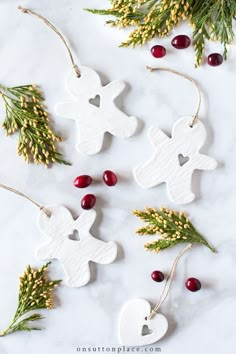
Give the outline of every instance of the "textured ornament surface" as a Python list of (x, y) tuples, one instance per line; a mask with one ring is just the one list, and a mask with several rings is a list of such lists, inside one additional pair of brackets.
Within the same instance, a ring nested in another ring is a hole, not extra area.
[[(90, 279), (90, 275), (89, 262), (91, 261), (102, 264), (107, 264), (111, 263), (116, 259), (117, 253), (117, 245), (113, 242), (104, 242), (95, 238), (90, 234), (90, 230), (96, 218), (96, 214), (95, 210), (85, 211), (76, 219), (73, 218), (69, 210), (63, 206), (45, 207), (51, 214), (50, 218), (43, 212), (40, 213), (39, 220), (39, 226), (40, 228), (48, 238), (48, 242), (42, 245), (37, 251), (37, 258), (44, 260), (57, 259), (63, 264), (66, 275), (66, 285), (73, 287), (78, 287), (86, 285)], [(80, 238), (75, 240), (71, 238), (76, 229)]]
[[(128, 346), (137, 346), (148, 345), (156, 342), (162, 338), (166, 334), (168, 327), (168, 322), (165, 316), (161, 314), (157, 313), (151, 320), (147, 320), (146, 317), (149, 316), (151, 309), (149, 302), (143, 299), (134, 299), (127, 302), (123, 307), (121, 311), (120, 317), (119, 332), (120, 344)], [(144, 326), (147, 326), (150, 332), (147, 334), (143, 334)]]
[(134, 169), (134, 176), (138, 184), (143, 188), (150, 188), (166, 182), (168, 193), (170, 200), (178, 204), (184, 204), (192, 202), (196, 196), (192, 191), (192, 179), (194, 170), (214, 170), (217, 166), (217, 162), (212, 158), (199, 152), (206, 140), (206, 131), (204, 125), (198, 119), (191, 129), (190, 124), (193, 117), (183, 117), (177, 121), (173, 127), (171, 139), (161, 129), (154, 127), (150, 128), (148, 132), (148, 136), (155, 150), (153, 155), (149, 161)]
[[(137, 119), (134, 117), (129, 117), (116, 106), (114, 101), (121, 93), (125, 87), (124, 81), (114, 81), (105, 86), (102, 85), (99, 75), (92, 69), (88, 67), (80, 67), (82, 77), (78, 78), (72, 72), (68, 78), (67, 84), (68, 92), (72, 95), (73, 99), (69, 101), (58, 103), (56, 107), (56, 113), (62, 117), (75, 120), (78, 127), (78, 150), (86, 154), (92, 155), (97, 153), (102, 149), (104, 138), (104, 134), (108, 132), (116, 137), (127, 138), (131, 136), (135, 133), (137, 126)], [(97, 97), (97, 103), (94, 102)]]

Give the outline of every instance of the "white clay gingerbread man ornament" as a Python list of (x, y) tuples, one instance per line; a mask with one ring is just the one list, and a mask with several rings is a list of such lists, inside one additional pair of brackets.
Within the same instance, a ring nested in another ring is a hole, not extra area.
[[(121, 93), (125, 87), (125, 83), (120, 80), (114, 81), (105, 86), (102, 85), (101, 80), (96, 71), (88, 67), (82, 66), (80, 69), (81, 75), (78, 79), (72, 72), (69, 76), (67, 82), (67, 88), (72, 97), (71, 100), (56, 104), (56, 113), (62, 117), (75, 120), (78, 127), (78, 150), (83, 153), (90, 155), (96, 154), (102, 149), (104, 138), (104, 134), (108, 132), (113, 135), (120, 138), (127, 138), (131, 136), (135, 133), (137, 126), (137, 119), (134, 117), (129, 117), (116, 106), (114, 101)], [(98, 100), (98, 105), (94, 105), (93, 101), (96, 97)]]
[[(114, 81), (105, 86), (102, 85), (101, 80), (97, 72), (90, 68), (85, 66), (78, 66), (75, 62), (72, 52), (68, 43), (60, 31), (50, 22), (46, 18), (32, 10), (19, 6), (19, 10), (26, 14), (30, 14), (38, 18), (52, 30), (56, 33), (64, 45), (69, 57), (74, 72), (68, 76), (67, 87), (72, 99), (64, 102), (58, 103), (56, 107), (56, 112), (62, 117), (75, 120), (78, 127), (78, 150), (86, 154), (91, 155), (98, 153), (102, 149), (104, 138), (104, 134), (108, 132), (113, 135), (122, 138), (127, 138), (131, 136), (135, 133), (137, 126), (137, 119), (134, 117), (129, 117), (116, 106), (114, 101), (121, 93), (125, 87), (125, 83), (120, 80)], [(98, 104), (93, 101), (98, 97)]]
[[(196, 196), (192, 191), (192, 179), (194, 170), (214, 170), (217, 166), (217, 162), (212, 158), (201, 153), (200, 150), (204, 144), (206, 139), (206, 130), (199, 118), (192, 127), (191, 125), (192, 117), (187, 116), (178, 120), (173, 127), (171, 139), (161, 129), (154, 127), (150, 128), (148, 132), (148, 136), (154, 148), (154, 153), (150, 160), (138, 167), (134, 169), (134, 176), (138, 184), (144, 188), (150, 188), (165, 182), (167, 185), (167, 189), (170, 200), (178, 204), (184, 204), (192, 202)], [(184, 163), (181, 163), (181, 158), (186, 158)]]
[[(107, 264), (111, 263), (116, 259), (117, 253), (117, 245), (113, 242), (104, 242), (95, 238), (91, 235), (90, 230), (95, 220), (96, 216), (95, 210), (84, 211), (76, 220), (74, 220), (69, 210), (63, 206), (54, 206), (52, 207), (46, 207), (46, 210), (50, 212), (51, 216), (49, 217), (42, 211), (39, 218), (39, 226), (40, 228), (48, 238), (47, 242), (39, 248), (36, 255), (40, 259), (44, 260), (57, 259), (63, 264), (66, 275), (66, 284), (71, 287), (80, 287), (86, 285), (90, 279), (89, 261), (101, 264)], [(76, 229), (79, 234), (79, 240), (75, 240), (68, 238)]]

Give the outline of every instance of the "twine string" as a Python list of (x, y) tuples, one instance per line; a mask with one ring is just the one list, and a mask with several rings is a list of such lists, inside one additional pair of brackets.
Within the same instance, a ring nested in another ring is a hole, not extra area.
[(198, 118), (201, 106), (202, 98), (200, 89), (195, 80), (189, 76), (179, 72), (173, 69), (167, 68), (155, 67), (155, 68), (147, 66), (146, 65), (146, 69), (152, 72), (153, 71), (164, 71), (172, 73), (184, 78), (191, 82), (195, 88), (197, 92), (198, 98), (198, 103), (196, 112), (193, 116), (193, 118), (190, 124), (191, 129), (192, 128), (196, 122)]
[(21, 5), (17, 8), (23, 13), (30, 14), (40, 19), (41, 20), (50, 28), (57, 34), (62, 41), (66, 48), (68, 52), (73, 69), (74, 70), (77, 77), (79, 78), (81, 75), (81, 73), (78, 67), (75, 62), (71, 51), (69, 46), (67, 42), (63, 36), (57, 28), (43, 16), (29, 9), (25, 8), (24, 9)]
[(193, 245), (190, 243), (177, 255), (173, 263), (169, 274), (166, 280), (166, 282), (164, 288), (160, 297), (156, 305), (151, 311), (147, 319), (148, 320), (152, 319), (157, 313), (160, 307), (166, 299), (170, 291), (171, 286), (179, 260), (185, 252), (192, 248)]
[(23, 193), (13, 188), (6, 185), (0, 183), (0, 187), (11, 192), (16, 194), (26, 199), (32, 203), (40, 209), (40, 211), (42, 211), (49, 217), (51, 216), (50, 212), (43, 206), (38, 203), (34, 200)]

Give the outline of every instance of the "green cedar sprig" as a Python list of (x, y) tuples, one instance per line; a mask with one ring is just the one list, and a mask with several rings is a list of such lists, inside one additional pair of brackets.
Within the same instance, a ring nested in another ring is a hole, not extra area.
[(26, 86), (10, 87), (0, 86), (0, 95), (5, 106), (5, 110), (6, 114), (5, 119), (2, 125), (7, 135), (11, 135), (19, 131), (18, 155), (22, 155), (26, 162), (33, 162), (37, 164), (43, 164), (48, 166), (54, 163), (57, 163), (69, 165), (69, 163), (63, 159), (62, 154), (57, 151), (56, 143), (62, 141), (62, 138), (53, 132), (49, 125), (49, 118), (44, 106), (44, 99), (41, 93), (35, 85), (24, 85)]
[(146, 243), (144, 246), (146, 250), (157, 252), (172, 247), (181, 243), (198, 243), (207, 246), (211, 251), (215, 253), (216, 249), (197, 231), (187, 216), (184, 212), (179, 212), (165, 208), (160, 208), (159, 210), (155, 208), (147, 208), (143, 211), (139, 210), (134, 210), (132, 213), (147, 224), (139, 229), (135, 232), (139, 235), (154, 235), (158, 234), (160, 235), (159, 239), (151, 242)]
[(61, 283), (61, 280), (56, 280), (52, 281), (47, 278), (46, 272), (50, 263), (50, 262), (39, 269), (34, 269), (29, 266), (26, 269), (24, 273), (20, 278), (19, 292), (18, 301), (18, 305), (14, 316), (11, 322), (7, 328), (0, 334), (0, 336), (4, 336), (14, 332), (21, 331), (27, 331), (40, 330), (40, 328), (31, 326), (30, 323), (40, 320), (44, 318), (41, 314), (36, 313), (30, 314), (28, 317), (25, 315), (32, 311), (40, 310), (45, 309), (52, 309), (54, 306), (54, 291), (57, 286)]
[(193, 42), (196, 54), (195, 59), (195, 67), (199, 66), (202, 61), (206, 40), (217, 41), (223, 44), (224, 50), (224, 58), (227, 59), (227, 46), (232, 43), (234, 38), (233, 23), (236, 16), (236, 1), (234, 0), (136, 0), (110, 0), (111, 4), (110, 8), (106, 10), (86, 9), (88, 11), (95, 14), (115, 16), (115, 20), (109, 20), (105, 23), (121, 28), (126, 27), (136, 27), (130, 34), (127, 40), (120, 45), (123, 46), (131, 46), (142, 45), (155, 37), (164, 37), (169, 35), (172, 29), (178, 25), (181, 20), (188, 20), (193, 30)]

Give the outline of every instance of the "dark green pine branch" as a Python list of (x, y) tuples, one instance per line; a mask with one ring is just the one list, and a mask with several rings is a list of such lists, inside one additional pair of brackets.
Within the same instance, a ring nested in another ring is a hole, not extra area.
[(139, 218), (147, 224), (137, 230), (136, 233), (140, 235), (153, 235), (157, 234), (160, 235), (159, 239), (146, 243), (144, 247), (148, 250), (158, 252), (165, 249), (169, 248), (181, 243), (196, 243), (204, 245), (209, 248), (212, 252), (216, 253), (216, 249), (198, 232), (190, 221), (186, 214), (182, 212), (178, 212), (171, 210), (167, 208), (160, 208), (159, 210), (154, 208), (147, 208), (143, 211), (137, 210), (133, 210), (133, 214)]
[(19, 134), (18, 155), (22, 155), (26, 162), (33, 162), (37, 164), (43, 164), (48, 166), (54, 163), (58, 163), (67, 165), (71, 164), (64, 160), (63, 156), (57, 149), (57, 143), (62, 141), (62, 138), (53, 132), (49, 125), (49, 118), (44, 106), (44, 99), (41, 93), (35, 85), (25, 85), (27, 86), (11, 87), (11, 88), (0, 86), (0, 94), (5, 107), (6, 116), (2, 125), (7, 135), (11, 135), (18, 131)]

